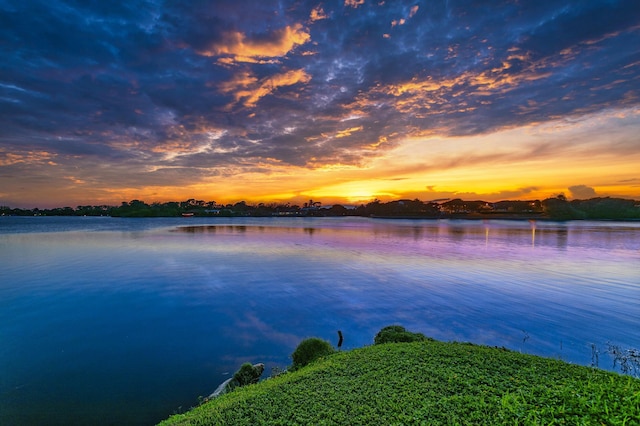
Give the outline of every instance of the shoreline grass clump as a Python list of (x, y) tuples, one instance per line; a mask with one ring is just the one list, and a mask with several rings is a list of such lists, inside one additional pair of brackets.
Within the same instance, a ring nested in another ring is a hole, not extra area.
[(406, 425), (513, 425), (544, 424), (589, 425), (593, 424), (620, 425), (640, 424), (640, 380), (629, 376), (504, 349), (463, 343), (446, 343), (428, 339), (405, 343), (387, 343), (326, 355), (295, 371), (235, 390), (183, 414), (170, 417), (161, 425), (306, 425), (313, 424), (336, 425), (401, 424)]

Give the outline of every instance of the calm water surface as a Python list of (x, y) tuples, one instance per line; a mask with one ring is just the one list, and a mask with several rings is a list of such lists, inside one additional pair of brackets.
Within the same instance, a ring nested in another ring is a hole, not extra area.
[(592, 363), (592, 343), (600, 349), (599, 367), (611, 368), (612, 361), (605, 353), (607, 341), (625, 348), (640, 347), (640, 222), (415, 221), (354, 218), (274, 219), (156, 219), (0, 217), (0, 424), (154, 424), (172, 413), (196, 405), (198, 396), (208, 395), (244, 362), (265, 362), (267, 376), (273, 367), (286, 367), (296, 346), (304, 337), (319, 336), (336, 344), (338, 328), (344, 332), (346, 349), (371, 344), (376, 331), (394, 322), (440, 340), (469, 341), (547, 356), (585, 365)]

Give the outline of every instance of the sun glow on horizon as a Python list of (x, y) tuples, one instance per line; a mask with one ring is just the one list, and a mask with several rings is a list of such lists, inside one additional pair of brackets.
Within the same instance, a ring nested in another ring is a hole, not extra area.
[[(314, 168), (277, 164), (262, 164), (259, 169), (229, 169), (221, 176), (213, 169), (210, 177), (204, 170), (200, 179), (178, 185), (167, 184), (96, 188), (88, 195), (85, 178), (79, 176), (72, 180), (66, 179), (66, 189), (60, 195), (66, 205), (101, 204), (117, 205), (124, 201), (138, 199), (147, 202), (179, 201), (194, 198), (226, 204), (243, 200), (251, 203), (284, 202), (301, 203), (311, 198), (327, 204), (358, 204), (375, 200), (414, 199), (429, 200), (447, 198), (480, 199), (487, 201), (510, 199), (543, 199), (563, 193), (571, 197), (570, 187), (591, 188), (587, 194), (640, 198), (640, 180), (637, 176), (640, 158), (635, 131), (640, 125), (640, 109), (610, 111), (575, 120), (560, 120), (517, 128), (505, 129), (484, 135), (453, 137), (425, 137), (407, 138), (360, 166), (339, 164), (322, 164)], [(31, 208), (46, 196), (35, 192)], [(56, 208), (61, 202), (52, 201)], [(150, 172), (158, 173), (162, 167)]]

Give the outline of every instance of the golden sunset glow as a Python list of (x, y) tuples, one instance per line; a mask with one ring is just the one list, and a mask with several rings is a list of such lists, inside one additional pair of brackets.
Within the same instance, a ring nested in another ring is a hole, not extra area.
[[(640, 198), (640, 96), (639, 87), (640, 65), (631, 46), (640, 44), (640, 28), (626, 3), (591, 2), (541, 6), (535, 13), (517, 4), (498, 8), (490, 14), (447, 6), (347, 0), (338, 4), (285, 2), (275, 9), (265, 3), (245, 10), (233, 3), (223, 5), (161, 6), (157, 16), (130, 15), (124, 8), (118, 21), (92, 10), (91, 18), (61, 21), (55, 10), (32, 26), (28, 13), (17, 15), (25, 24), (2, 29), (3, 39), (16, 41), (7, 53), (7, 68), (0, 81), (0, 204), (28, 207), (91, 204), (117, 204), (134, 199), (157, 202), (194, 198), (222, 203), (301, 202), (313, 198), (326, 204), (359, 204), (373, 200), (462, 198), (495, 201), (506, 199), (542, 199), (564, 193), (568, 198), (608, 197)], [(59, 42), (47, 36), (51, 32), (24, 32), (42, 22), (61, 32)], [(85, 27), (86, 22), (104, 22), (102, 27)]]

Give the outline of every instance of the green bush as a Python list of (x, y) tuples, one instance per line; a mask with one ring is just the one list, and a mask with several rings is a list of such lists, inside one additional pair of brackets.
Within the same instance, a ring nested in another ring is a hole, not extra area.
[(264, 367), (262, 364), (258, 364), (255, 366), (249, 363), (243, 363), (239, 370), (234, 373), (233, 379), (237, 382), (237, 386), (244, 386), (250, 384), (257, 383), (263, 371)]
[(391, 343), (410, 342), (431, 340), (421, 333), (415, 333), (407, 331), (404, 327), (397, 325), (393, 325), (382, 328), (376, 335), (374, 339), (375, 344)]
[(334, 353), (335, 351), (329, 342), (326, 341), (319, 338), (309, 338), (302, 341), (295, 350), (292, 355), (293, 363), (292, 370), (295, 370), (308, 364), (321, 357)]

